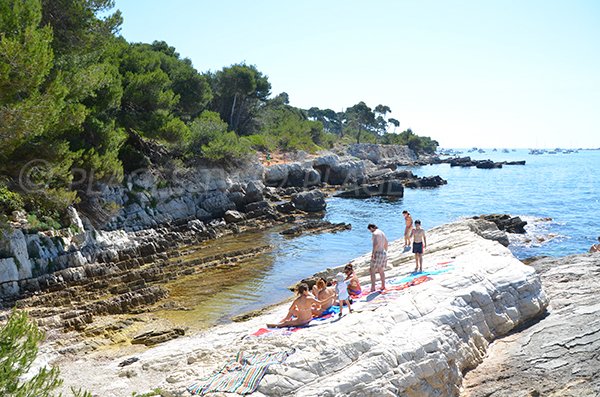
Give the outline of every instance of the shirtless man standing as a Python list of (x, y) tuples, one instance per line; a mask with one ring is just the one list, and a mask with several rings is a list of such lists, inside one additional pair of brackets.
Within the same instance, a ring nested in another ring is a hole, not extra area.
[(372, 241), (373, 245), (372, 252), (370, 269), (371, 285), (371, 292), (375, 291), (376, 277), (376, 273), (379, 273), (381, 281), (381, 290), (385, 290), (385, 268), (387, 264), (387, 257), (388, 241), (384, 233), (373, 224), (369, 224), (368, 229), (372, 234)]
[(425, 231), (421, 227), (421, 221), (419, 220), (414, 221), (415, 227), (411, 232), (409, 236), (413, 238), (413, 252), (415, 255), (416, 266), (414, 272), (422, 272), (422, 256), (427, 244), (426, 243), (426, 238)]
[(411, 238), (410, 237), (412, 229), (413, 220), (410, 214), (407, 210), (403, 210), (402, 213), (405, 219), (405, 221), (404, 244), (405, 248), (410, 246), (411, 242)]

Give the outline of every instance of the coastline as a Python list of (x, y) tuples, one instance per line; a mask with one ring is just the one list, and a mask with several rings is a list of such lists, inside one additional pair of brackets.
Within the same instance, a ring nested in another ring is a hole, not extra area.
[[(279, 305), (261, 315), (244, 322), (218, 326), (195, 335), (183, 337), (133, 355), (138, 361), (122, 368), (117, 365), (129, 357), (120, 355), (112, 356), (95, 352), (82, 359), (70, 362), (63, 358), (58, 363), (67, 382), (64, 386), (87, 384), (91, 390), (105, 396), (118, 396), (159, 388), (167, 395), (180, 395), (192, 383), (209, 374), (241, 350), (252, 352), (262, 352), (293, 348), (297, 351), (282, 365), (271, 367), (254, 395), (357, 395), (391, 395), (402, 390), (427, 393), (436, 390), (454, 395), (459, 387), (463, 370), (474, 367), (481, 361), (489, 342), (543, 312), (548, 303), (534, 270), (514, 258), (508, 249), (494, 241), (484, 239), (477, 234), (494, 229), (482, 221), (466, 220), (433, 229), (428, 236), (430, 249), (425, 255), (425, 270), (451, 262), (452, 270), (432, 277), (429, 281), (389, 295), (390, 302), (365, 303), (359, 312), (344, 316), (341, 320), (301, 330), (290, 335), (278, 334), (256, 337), (248, 335), (286, 313), (287, 304)], [(401, 252), (402, 241), (394, 241), (390, 247), (390, 261), (386, 272), (389, 280), (408, 276), (413, 265), (411, 254)], [(369, 253), (353, 260), (362, 285), (366, 285)], [(450, 383), (443, 387), (442, 378)]]

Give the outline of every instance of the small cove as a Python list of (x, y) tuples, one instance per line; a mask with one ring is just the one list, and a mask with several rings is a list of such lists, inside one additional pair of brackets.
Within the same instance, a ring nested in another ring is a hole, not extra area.
[(306, 235), (295, 238), (287, 238), (280, 235), (281, 228), (230, 236), (202, 244), (193, 255), (210, 255), (268, 244), (273, 248), (257, 256), (177, 279), (165, 285), (170, 292), (170, 299), (189, 310), (161, 310), (155, 315), (171, 321), (174, 325), (200, 329), (231, 321), (232, 317), (289, 299), (291, 295), (288, 287), (300, 280), (326, 268), (340, 266), (370, 250), (370, 233), (366, 230), (367, 223), (375, 223), (393, 240), (400, 238), (404, 232), (401, 211), (406, 209), (428, 229), (463, 217), (493, 213), (504, 213), (521, 216), (529, 222), (526, 236), (512, 236), (510, 248), (519, 259), (540, 255), (561, 256), (586, 252), (600, 232), (600, 219), (593, 215), (600, 213), (600, 151), (581, 151), (577, 153), (533, 156), (524, 150), (506, 153), (489, 151), (483, 154), (463, 153), (477, 159), (491, 159), (495, 161), (527, 160), (526, 166), (514, 165), (492, 170), (455, 167), (444, 164), (408, 168), (420, 176), (441, 175), (449, 184), (431, 189), (406, 189), (403, 199), (392, 200), (376, 198), (364, 200), (329, 198), (325, 220), (352, 223), (352, 230), (338, 233)]

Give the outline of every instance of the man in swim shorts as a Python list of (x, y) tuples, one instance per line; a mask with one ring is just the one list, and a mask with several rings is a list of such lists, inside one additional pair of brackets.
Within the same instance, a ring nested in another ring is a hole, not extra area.
[(388, 241), (384, 233), (373, 224), (369, 224), (368, 229), (372, 234), (372, 241), (373, 245), (370, 268), (371, 284), (371, 292), (375, 291), (376, 277), (376, 273), (380, 274), (381, 284), (381, 290), (385, 290), (385, 268), (387, 264), (387, 257)]
[(421, 227), (421, 221), (417, 219), (414, 223), (416, 227), (411, 231), (410, 236), (413, 240), (413, 252), (415, 255), (416, 266), (414, 272), (422, 272), (422, 257), (424, 250), (426, 247), (426, 238), (425, 231)]

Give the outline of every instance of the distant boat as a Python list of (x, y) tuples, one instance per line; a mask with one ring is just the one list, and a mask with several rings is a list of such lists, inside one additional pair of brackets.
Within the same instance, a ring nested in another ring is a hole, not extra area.
[(485, 153), (485, 150), (481, 149), (478, 149), (478, 152), (481, 153)]
[(511, 149), (512, 152), (516, 152), (516, 149)]
[(531, 149), (529, 152), (530, 155), (540, 155), (544, 153), (544, 151), (539, 149)]
[(491, 151), (496, 152), (498, 150), (495, 148)]
[(509, 153), (509, 150), (507, 149), (503, 149), (502, 152), (505, 153)]

